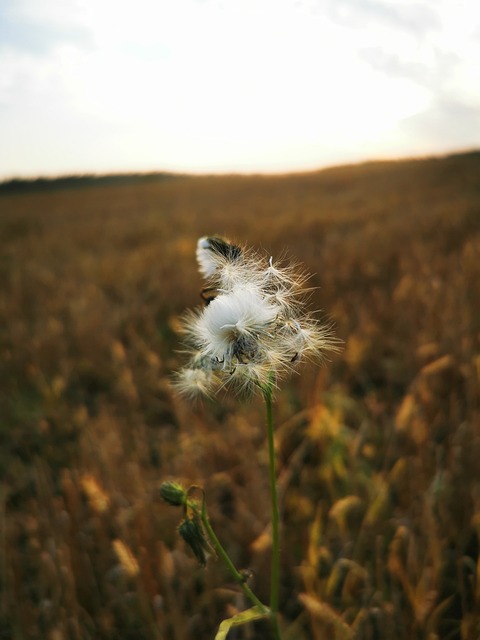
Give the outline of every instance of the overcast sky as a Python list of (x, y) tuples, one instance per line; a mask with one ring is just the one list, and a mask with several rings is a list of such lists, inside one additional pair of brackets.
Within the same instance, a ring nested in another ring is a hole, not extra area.
[(289, 171), (374, 158), (427, 155), (480, 147), (480, 12), (478, 0), (149, 0), (0, 0), (0, 178), (91, 172), (169, 170), (174, 171)]

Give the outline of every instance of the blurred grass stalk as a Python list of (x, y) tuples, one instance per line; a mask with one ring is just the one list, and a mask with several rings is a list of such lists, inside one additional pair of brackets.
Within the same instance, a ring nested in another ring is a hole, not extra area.
[(271, 584), (270, 591), (270, 602), (272, 626), (276, 640), (280, 640), (280, 632), (278, 622), (279, 587), (280, 573), (279, 516), (277, 482), (275, 458), (275, 450), (273, 420), (272, 394), (273, 388), (273, 377), (271, 376), (268, 384), (263, 387), (263, 395), (265, 400), (267, 415), (267, 427), (269, 459), (270, 490), (271, 498), (272, 536)]

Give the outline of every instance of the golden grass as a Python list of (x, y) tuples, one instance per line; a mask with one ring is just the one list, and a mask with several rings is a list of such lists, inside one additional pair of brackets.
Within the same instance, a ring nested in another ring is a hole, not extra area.
[[(400, 640), (413, 638), (474, 640), (480, 636), (480, 223), (479, 154), (438, 159), (341, 167), (316, 173), (275, 177), (190, 177), (0, 193), (0, 463), (1, 467), (0, 638), (194, 640), (212, 638), (221, 619), (246, 606), (217, 561), (201, 570), (176, 534), (179, 513), (158, 499), (160, 481), (171, 478), (204, 485), (215, 530), (239, 568), (251, 568), (257, 594), (269, 598), (269, 507), (262, 403), (223, 397), (192, 408), (171, 394), (167, 379), (179, 363), (176, 317), (201, 300), (193, 250), (198, 236), (215, 233), (265, 248), (269, 256), (287, 250), (315, 273), (313, 304), (334, 321), (345, 348), (324, 370), (307, 366), (278, 393), (275, 411), (283, 517), (281, 608), (286, 640), (341, 638)], [(268, 625), (261, 622), (237, 632), (237, 638), (268, 638)]]

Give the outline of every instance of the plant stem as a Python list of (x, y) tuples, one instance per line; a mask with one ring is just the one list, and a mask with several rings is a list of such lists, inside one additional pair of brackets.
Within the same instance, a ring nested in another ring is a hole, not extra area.
[(245, 581), (245, 577), (238, 571), (225, 550), (218, 539), (209, 521), (206, 509), (205, 503), (203, 503), (200, 513), (200, 517), (204, 528), (216, 552), (219, 555), (230, 572), (236, 583), (238, 583), (244, 594), (261, 612), (267, 614), (269, 611), (268, 607), (261, 602), (253, 592)]
[(280, 631), (278, 621), (279, 591), (280, 565), (279, 530), (279, 512), (277, 488), (276, 475), (275, 452), (273, 421), (272, 396), (273, 385), (273, 378), (263, 388), (263, 393), (265, 401), (267, 414), (267, 424), (269, 463), (270, 491), (271, 495), (272, 531), (272, 549), (270, 603), (272, 624), (275, 640), (280, 640)]

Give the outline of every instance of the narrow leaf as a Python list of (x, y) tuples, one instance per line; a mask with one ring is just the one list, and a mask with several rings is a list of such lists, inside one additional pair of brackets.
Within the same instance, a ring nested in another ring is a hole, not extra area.
[(255, 606), (232, 617), (223, 621), (220, 625), (214, 640), (225, 640), (230, 629), (234, 627), (242, 625), (252, 621), (267, 617), (271, 613), (268, 611), (263, 611)]

